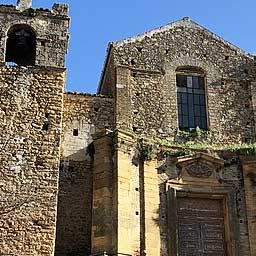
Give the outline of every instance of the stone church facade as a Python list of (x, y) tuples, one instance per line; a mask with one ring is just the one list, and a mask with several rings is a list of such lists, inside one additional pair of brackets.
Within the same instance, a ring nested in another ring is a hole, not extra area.
[(256, 153), (255, 134), (256, 110), (256, 73), (254, 56), (250, 55), (187, 18), (175, 22), (129, 39), (109, 44), (106, 58), (97, 95), (65, 92), (65, 56), (68, 48), (69, 26), (68, 6), (64, 4), (54, 4), (52, 10), (31, 8), (31, 0), (19, 0), (17, 6), (0, 5), (0, 187), (0, 255), (7, 256), (87, 256), (119, 255), (132, 256), (217, 256), (256, 256)]

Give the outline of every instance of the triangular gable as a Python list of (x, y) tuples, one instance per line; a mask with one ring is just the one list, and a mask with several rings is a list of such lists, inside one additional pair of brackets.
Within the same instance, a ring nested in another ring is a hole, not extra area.
[(220, 37), (206, 28), (198, 24), (192, 20), (188, 17), (184, 17), (184, 18), (168, 24), (160, 27), (141, 34), (137, 35), (136, 36), (121, 40), (113, 43), (113, 46), (116, 47), (121, 46), (128, 43), (140, 41), (144, 39), (146, 37), (151, 37), (156, 34), (164, 32), (177, 27), (187, 27), (196, 28), (203, 31), (219, 41), (244, 55), (252, 57), (250, 54), (238, 47)]
[(195, 28), (202, 31), (218, 41), (234, 50), (241, 54), (246, 56), (253, 60), (254, 59), (253, 55), (250, 54), (240, 48), (225, 40), (219, 36), (200, 25), (195, 22), (186, 16), (185, 18), (179, 20), (168, 24), (163, 26), (149, 31), (132, 37), (115, 42), (110, 42), (107, 51), (107, 56), (104, 65), (103, 71), (101, 75), (101, 80), (100, 78), (98, 89), (98, 93), (100, 93), (102, 89), (102, 85), (106, 74), (106, 70), (109, 65), (109, 59), (112, 53), (112, 48), (117, 48), (126, 44), (139, 42), (148, 37), (150, 38), (156, 34), (165, 32), (174, 28), (182, 27), (191, 28)]

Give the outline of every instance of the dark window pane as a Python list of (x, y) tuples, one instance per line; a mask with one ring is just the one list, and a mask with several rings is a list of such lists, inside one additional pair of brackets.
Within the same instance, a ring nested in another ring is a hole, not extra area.
[(194, 108), (195, 116), (200, 116), (200, 106), (199, 105), (195, 105)]
[(197, 94), (201, 94), (201, 95), (205, 93), (204, 90), (200, 89), (194, 89), (193, 92)]
[(206, 118), (201, 118), (201, 127), (199, 128), (206, 129), (207, 127)]
[(179, 128), (183, 128), (183, 124), (181, 119), (179, 119)]
[(189, 127), (188, 124), (188, 116), (183, 116), (182, 120), (183, 118), (183, 123), (182, 127), (184, 128), (188, 128)]
[(178, 93), (177, 96), (177, 100), (179, 105), (182, 101), (181, 100), (182, 96), (181, 98), (181, 93)]
[(188, 88), (187, 91), (188, 93), (192, 94), (193, 93), (193, 89), (192, 88)]
[(205, 105), (205, 95), (200, 95), (200, 103), (201, 105)]
[(185, 103), (186, 105), (187, 101), (187, 94), (182, 94), (182, 103)]
[(201, 128), (201, 121), (200, 117), (195, 117), (195, 127), (197, 127), (197, 126)]
[(177, 74), (176, 78), (177, 80), (177, 86), (180, 87), (186, 87), (187, 85), (187, 77), (188, 76), (184, 75)]
[(192, 111), (194, 103), (193, 100), (193, 94), (188, 94), (188, 101), (189, 109), (191, 109)]
[(187, 88), (185, 87), (177, 87), (177, 92), (182, 93), (187, 93)]
[(204, 87), (204, 77), (198, 77), (199, 83), (199, 87), (200, 89), (204, 89), (205, 85)]
[(191, 76), (187, 76), (187, 87), (189, 88), (193, 88), (193, 77)]
[(201, 116), (205, 117), (206, 115), (206, 107), (204, 106), (202, 106), (200, 107), (201, 111)]
[(188, 103), (189, 119), (189, 128), (194, 128), (194, 109), (193, 98), (193, 94), (189, 94), (188, 97)]
[(183, 127), (183, 116), (179, 113), (178, 117), (179, 123), (179, 127)]
[(182, 112), (182, 108), (181, 104), (178, 104), (178, 114), (180, 115)]
[(182, 113), (181, 111), (182, 115), (188, 115), (188, 108), (187, 104), (182, 104)]
[(199, 89), (199, 77), (197, 76), (193, 76), (193, 88), (198, 89)]
[(194, 117), (190, 115), (189, 118), (189, 122), (188, 127), (191, 128), (195, 128), (195, 126)]
[(200, 103), (200, 99), (199, 95), (196, 95), (195, 93), (194, 98), (194, 104), (195, 104), (199, 105)]

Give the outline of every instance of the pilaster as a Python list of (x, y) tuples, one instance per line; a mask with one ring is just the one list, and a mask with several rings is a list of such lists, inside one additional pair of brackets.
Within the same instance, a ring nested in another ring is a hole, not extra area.
[(153, 160), (144, 162), (144, 196), (145, 204), (144, 202), (145, 212), (145, 255), (151, 256), (149, 255), (160, 256), (160, 247), (161, 243), (160, 239), (159, 220), (160, 216), (159, 215), (160, 210), (159, 208), (160, 204), (159, 193), (159, 187), (157, 173), (157, 160)]
[(246, 203), (247, 211), (248, 227), (249, 235), (250, 249), (251, 255), (256, 255), (256, 242), (255, 244), (256, 238), (256, 161), (255, 157), (245, 157), (241, 160), (243, 161), (243, 165), (244, 183), (245, 189)]
[(115, 135), (117, 159), (117, 201), (118, 207), (117, 212), (118, 224), (117, 239), (118, 255), (137, 255), (140, 251), (140, 194), (141, 192), (140, 188), (139, 175), (139, 165), (137, 160), (136, 147), (136, 142), (135, 138), (131, 135), (125, 132), (117, 131)]
[(117, 220), (114, 207), (116, 207), (114, 200), (115, 188), (115, 179), (113, 174), (114, 164), (114, 159), (112, 137), (111, 133), (105, 130), (101, 132), (94, 135), (93, 140), (94, 148), (95, 152), (94, 156), (93, 175), (93, 197), (92, 230), (92, 255), (106, 255), (103, 253), (114, 255), (116, 250), (116, 234)]
[(132, 123), (131, 105), (130, 86), (130, 68), (121, 66), (116, 68), (116, 120), (117, 128), (120, 129), (131, 129)]

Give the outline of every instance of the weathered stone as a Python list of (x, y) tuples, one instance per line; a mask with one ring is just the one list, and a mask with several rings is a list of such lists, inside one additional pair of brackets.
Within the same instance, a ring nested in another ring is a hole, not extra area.
[[(241, 256), (252, 256), (256, 254), (255, 237), (256, 224), (255, 219), (256, 200), (255, 145), (248, 144), (255, 141), (255, 68), (253, 56), (230, 44), (187, 18), (130, 39), (110, 44), (97, 95), (64, 92), (65, 76), (65, 56), (68, 44), (68, 30), (69, 25), (68, 8), (67, 4), (54, 4), (51, 10), (31, 9), (31, 1), (19, 0), (17, 6), (0, 5), (0, 63), (0, 131), (0, 255), (48, 256), (81, 255), (99, 255), (162, 256), (193, 253), (236, 255)], [(185, 70), (193, 77), (187, 83), (193, 85), (194, 72), (204, 79), (205, 108), (207, 113), (207, 132), (193, 126), (185, 132), (179, 126), (177, 74)], [(12, 55), (17, 44), (23, 50), (17, 55)]]

